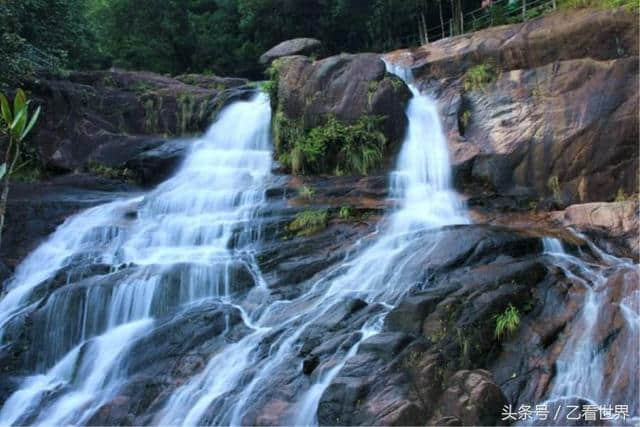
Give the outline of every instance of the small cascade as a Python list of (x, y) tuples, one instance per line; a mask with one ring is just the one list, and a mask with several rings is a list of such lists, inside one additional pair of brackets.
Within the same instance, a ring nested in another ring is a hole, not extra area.
[(569, 280), (584, 289), (585, 294), (579, 316), (565, 330), (562, 350), (556, 362), (556, 373), (545, 403), (553, 412), (559, 410), (565, 418), (568, 405), (594, 405), (598, 412), (602, 407), (615, 409), (616, 405), (625, 405), (628, 411), (628, 418), (616, 420), (621, 425), (636, 425), (640, 417), (640, 391), (636, 375), (640, 360), (640, 295), (637, 266), (626, 260), (617, 258), (602, 252), (583, 235), (579, 235), (586, 243), (596, 258), (595, 262), (589, 262), (565, 252), (560, 241), (554, 238), (543, 238), (544, 253), (552, 257), (555, 264)]
[[(38, 306), (35, 312), (30, 358), (36, 375), (27, 378), (0, 410), (0, 424), (83, 424), (120, 386), (119, 376), (131, 344), (152, 329), (155, 319), (195, 301), (214, 297), (224, 300), (246, 287), (263, 285), (253, 258), (254, 246), (261, 236), (260, 221), (251, 221), (265, 202), (265, 191), (271, 175), (272, 155), (270, 144), (270, 105), (267, 95), (258, 94), (252, 100), (237, 102), (226, 108), (204, 136), (197, 140), (177, 173), (148, 194), (95, 207), (70, 218), (19, 266), (0, 305), (0, 326), (3, 342), (9, 342), (14, 325), (21, 323), (21, 313)], [(62, 286), (72, 280), (72, 286)]]
[[(316, 370), (315, 381), (305, 388), (301, 387), (295, 397), (296, 401), (288, 410), (290, 424), (298, 425), (315, 425), (318, 404), (323, 393), (350, 357), (356, 353), (361, 342), (380, 331), (384, 317), (413, 284), (403, 277), (404, 266), (412, 260), (409, 249), (425, 231), (448, 225), (469, 223), (465, 208), (452, 189), (448, 150), (435, 103), (411, 85), (414, 96), (407, 109), (409, 128), (395, 170), (391, 175), (391, 194), (397, 207), (388, 219), (387, 226), (373, 244), (322, 275), (313, 282), (308, 292), (292, 301), (278, 301), (268, 306), (253, 324), (254, 332), (214, 357), (202, 373), (177, 390), (166, 405), (159, 423), (175, 425), (239, 425), (253, 422), (245, 419), (262, 397), (276, 393), (278, 372), (285, 372), (298, 364), (299, 341), (308, 329), (319, 327), (334, 310), (357, 298), (380, 308), (362, 327), (351, 331), (351, 338), (337, 348), (334, 355)], [(269, 357), (261, 358), (261, 347), (266, 346)], [(400, 74), (401, 68), (391, 68), (392, 72)]]
[(542, 239), (543, 245), (543, 249), (545, 254), (563, 254), (564, 252), (563, 248), (562, 243), (559, 239), (550, 237), (546, 237)]

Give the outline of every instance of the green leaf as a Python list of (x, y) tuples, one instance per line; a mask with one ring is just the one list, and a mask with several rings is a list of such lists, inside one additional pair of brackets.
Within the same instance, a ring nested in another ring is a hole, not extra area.
[(15, 116), (12, 123), (9, 125), (9, 129), (12, 134), (16, 137), (20, 136), (22, 129), (18, 127), (22, 122), (23, 118), (27, 112), (26, 107), (18, 111)]
[(12, 122), (13, 120), (11, 109), (9, 105), (8, 101), (5, 95), (1, 93), (0, 94), (0, 104), (2, 116), (8, 127)]
[(34, 126), (37, 121), (38, 120), (41, 109), (40, 107), (37, 107), (28, 124), (22, 133), (20, 137), (20, 140), (22, 140), (27, 136)]
[(26, 96), (23, 90), (22, 89), (18, 89), (15, 96), (14, 101), (14, 113), (18, 112), (19, 111), (26, 106), (27, 102)]
[(4, 176), (6, 172), (6, 163), (2, 163), (1, 165), (0, 163), (0, 178), (1, 180)]

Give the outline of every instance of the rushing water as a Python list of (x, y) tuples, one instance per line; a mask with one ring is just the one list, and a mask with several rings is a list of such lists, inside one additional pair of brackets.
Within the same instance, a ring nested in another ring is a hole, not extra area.
[[(263, 236), (258, 212), (269, 207), (264, 192), (274, 180), (269, 131), (271, 114), (268, 100), (264, 95), (232, 104), (195, 144), (176, 175), (147, 194), (95, 207), (69, 219), (19, 266), (0, 305), (0, 333), (8, 337), (21, 314), (42, 303), (31, 359), (36, 373), (26, 379), (0, 410), (0, 424), (83, 424), (117, 393), (123, 383), (128, 353), (137, 339), (150, 334), (158, 318), (204, 298), (215, 298), (239, 311), (249, 333), (212, 354), (204, 368), (174, 391), (151, 422), (164, 425), (235, 425), (255, 423), (255, 412), (278, 390), (283, 373), (299, 368), (301, 344), (307, 334), (322, 328), (333, 313), (356, 299), (364, 300), (371, 310), (364, 322), (346, 327), (344, 337), (307, 379), (294, 375), (291, 400), (279, 421), (297, 425), (317, 425), (316, 412), (323, 393), (364, 340), (378, 333), (386, 315), (414, 284), (404, 267), (413, 261), (412, 243), (421, 242), (421, 256), (432, 249), (422, 231), (469, 222), (465, 207), (452, 188), (449, 155), (435, 103), (414, 86), (409, 71), (388, 64), (388, 70), (406, 80), (413, 94), (406, 111), (409, 125), (396, 166), (390, 177), (390, 194), (395, 206), (374, 237), (339, 263), (304, 283), (304, 293), (290, 300), (268, 298), (270, 291), (254, 258)], [(575, 395), (601, 403), (611, 400), (606, 389), (596, 387), (602, 364), (594, 354), (592, 335), (599, 315), (607, 267), (591, 265), (565, 253), (559, 240), (544, 239), (545, 255), (554, 259), (562, 272), (587, 288), (586, 305), (580, 313), (580, 332), (569, 338), (558, 364), (559, 370), (549, 400)], [(626, 323), (638, 335), (637, 290), (618, 303)], [(58, 272), (87, 265), (87, 280), (75, 276), (73, 286), (55, 285)], [(248, 287), (262, 292), (249, 303), (244, 289)], [(600, 253), (604, 265), (621, 262)], [(239, 284), (249, 276), (251, 284)], [(633, 372), (633, 365), (620, 367)]]
[[(20, 265), (0, 305), (0, 320), (3, 332), (28, 307), (39, 303), (41, 283), (61, 268), (82, 265), (105, 266), (104, 275), (58, 289), (46, 301), (32, 350), (38, 374), (25, 380), (20, 389), (9, 398), (0, 412), (0, 424), (24, 423), (59, 424), (82, 424), (117, 389), (119, 372), (132, 341), (150, 330), (156, 317), (176, 307), (206, 297), (232, 295), (238, 274), (244, 272), (256, 276), (252, 245), (260, 236), (260, 228), (251, 220), (264, 202), (266, 184), (271, 176), (272, 156), (270, 145), (270, 106), (266, 96), (260, 93), (252, 101), (235, 103), (223, 111), (219, 119), (202, 138), (194, 142), (192, 150), (176, 175), (145, 195), (96, 207), (69, 219), (42, 245)], [(37, 408), (37, 419), (24, 419)]]
[[(291, 425), (316, 425), (316, 410), (323, 392), (340, 370), (348, 358), (354, 355), (363, 340), (379, 331), (385, 315), (409, 289), (413, 282), (401, 279), (403, 266), (412, 259), (406, 253), (406, 248), (419, 237), (420, 231), (452, 224), (468, 223), (464, 207), (452, 189), (447, 145), (441, 127), (436, 104), (411, 86), (414, 95), (407, 109), (409, 128), (399, 156), (397, 166), (391, 177), (391, 196), (397, 201), (397, 209), (391, 214), (386, 227), (371, 246), (342, 263), (336, 271), (329, 271), (314, 282), (309, 291), (295, 300), (287, 302), (278, 301), (267, 307), (253, 324), (255, 331), (211, 360), (205, 370), (175, 393), (164, 409), (160, 424), (175, 424), (194, 425), (199, 423), (240, 425), (258, 397), (272, 392), (273, 377), (290, 366), (298, 364), (298, 340), (307, 330), (319, 324), (331, 311), (351, 298), (361, 298), (370, 304), (379, 302), (383, 308), (358, 330), (354, 331), (355, 340), (338, 348), (331, 361), (320, 367), (314, 383), (296, 397), (297, 401), (289, 411)], [(268, 360), (257, 360), (259, 343), (270, 341)], [(215, 413), (207, 413), (207, 408), (215, 407)], [(245, 377), (247, 372), (253, 372), (251, 379)]]
[[(568, 413), (571, 405), (593, 405), (597, 408), (608, 407), (615, 411), (616, 405), (627, 406), (628, 418), (617, 418), (616, 423), (622, 425), (636, 425), (640, 419), (640, 392), (637, 375), (640, 364), (640, 291), (638, 287), (638, 269), (630, 262), (604, 253), (582, 235), (595, 257), (595, 262), (588, 262), (566, 252), (558, 239), (543, 238), (545, 253), (552, 257), (555, 264), (574, 285), (583, 289), (585, 294), (580, 312), (576, 319), (567, 326), (562, 350), (556, 362), (556, 374), (545, 402), (552, 414), (558, 409), (564, 418), (576, 415)], [(613, 341), (607, 352), (601, 348), (608, 340)]]

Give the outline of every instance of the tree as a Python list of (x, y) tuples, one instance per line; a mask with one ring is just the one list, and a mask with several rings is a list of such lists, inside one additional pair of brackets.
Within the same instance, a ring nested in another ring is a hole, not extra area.
[(3, 162), (0, 166), (0, 184), (2, 187), (2, 191), (0, 195), (0, 246), (6, 210), (11, 175), (16, 169), (16, 163), (20, 157), (21, 145), (34, 126), (38, 119), (40, 112), (40, 107), (37, 107), (34, 113), (29, 118), (29, 113), (28, 109), (29, 103), (24, 92), (20, 89), (18, 89), (15, 96), (12, 109), (5, 95), (0, 92), (0, 111), (3, 124), (2, 131), (8, 136), (8, 140)]

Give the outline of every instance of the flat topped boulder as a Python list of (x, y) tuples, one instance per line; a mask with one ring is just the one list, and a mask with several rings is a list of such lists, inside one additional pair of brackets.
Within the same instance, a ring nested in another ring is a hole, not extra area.
[(298, 38), (284, 41), (273, 47), (263, 54), (260, 58), (260, 64), (269, 64), (275, 59), (286, 56), (299, 55), (303, 55), (307, 56), (318, 52), (321, 47), (321, 43), (319, 40), (311, 38)]

